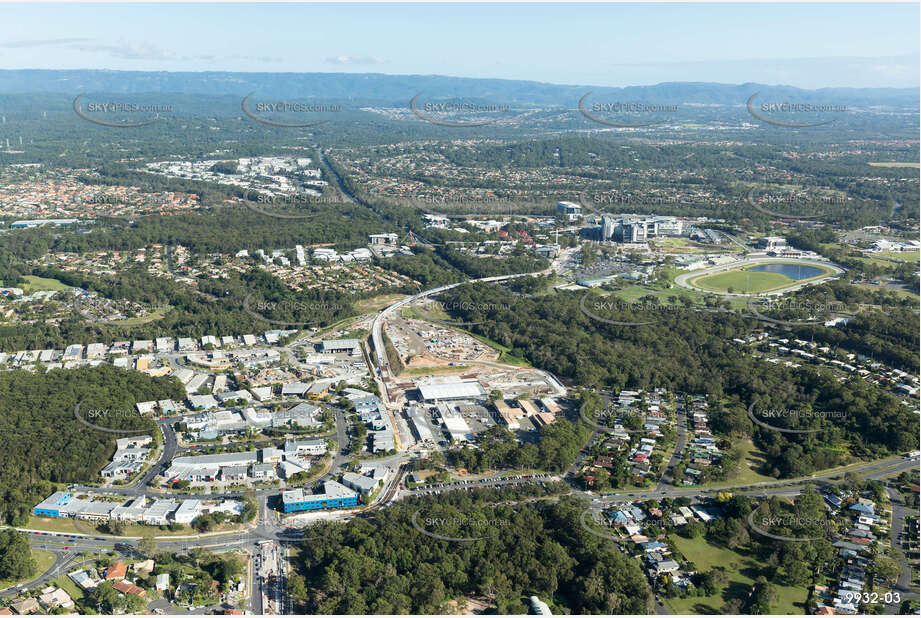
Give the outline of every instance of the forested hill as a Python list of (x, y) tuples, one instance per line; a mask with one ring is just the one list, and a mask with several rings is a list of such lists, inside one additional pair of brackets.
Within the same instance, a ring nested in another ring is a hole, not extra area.
[[(312, 531), (297, 559), (300, 574), (289, 577), (289, 590), (307, 614), (455, 614), (454, 603), (468, 599), (483, 600), (499, 614), (527, 614), (527, 599), (533, 594), (553, 604), (554, 613), (592, 614), (646, 614), (651, 610), (650, 591), (637, 561), (611, 548), (610, 543), (590, 534), (579, 521), (587, 503), (566, 498), (555, 504), (536, 502), (507, 505), (488, 503), (515, 497), (508, 494), (491, 494), (478, 488), (470, 492), (452, 492), (439, 497), (403, 500), (388, 509), (376, 511), (372, 519), (358, 517), (347, 523), (321, 524)], [(432, 537), (429, 533), (455, 538), (479, 537), (483, 540), (455, 542)]]
[(917, 89), (869, 88), (828, 88), (817, 90), (804, 90), (788, 86), (773, 86), (762, 84), (723, 84), (699, 82), (675, 82), (646, 86), (615, 88), (586, 85), (563, 85), (520, 80), (484, 79), (431, 75), (405, 75), (326, 73), (161, 72), (81, 70), (2, 70), (0, 74), (0, 94), (47, 93), (152, 93), (197, 94), (213, 96), (245, 96), (254, 91), (260, 96), (318, 98), (359, 103), (388, 103), (406, 106), (410, 98), (423, 91), (427, 97), (480, 97), (505, 104), (523, 104), (572, 107), (590, 89), (594, 97), (614, 97), (626, 101), (646, 100), (667, 103), (742, 105), (756, 92), (765, 99), (782, 101), (793, 98), (798, 102), (859, 106), (864, 105), (918, 108)]
[[(758, 329), (760, 324), (737, 313), (693, 310), (679, 306), (644, 304), (641, 311), (606, 314), (604, 319), (645, 324), (628, 326), (608, 324), (591, 319), (579, 309), (584, 293), (560, 293), (532, 298), (511, 296), (498, 285), (463, 285), (443, 293), (443, 301), (453, 307), (491, 307), (487, 315), (472, 309), (458, 312), (455, 318), (478, 323), (470, 328), (576, 386), (609, 388), (613, 390), (663, 387), (673, 391), (707, 394), (720, 407), (710, 416), (713, 427), (721, 434), (738, 437), (752, 437), (767, 456), (768, 470), (776, 477), (796, 477), (843, 463), (850, 457), (876, 458), (919, 448), (916, 413), (887, 393), (857, 377), (842, 381), (828, 370), (808, 365), (798, 369), (771, 364), (742, 350), (731, 341)], [(754, 402), (764, 408), (801, 410), (786, 428), (816, 430), (805, 434), (784, 433), (755, 426), (748, 417), (748, 406)]]
[(118, 369), (108, 365), (98, 367), (67, 370), (59, 369), (40, 374), (27, 371), (0, 372), (0, 451), (3, 463), (0, 467), (0, 523), (24, 525), (32, 507), (55, 490), (51, 483), (72, 483), (100, 481), (99, 472), (108, 462), (115, 449), (115, 438), (136, 434), (115, 434), (92, 428), (76, 420), (75, 411), (78, 402), (84, 419), (91, 411), (94, 424), (114, 429), (138, 429), (137, 434), (149, 433), (158, 441), (160, 434), (152, 420), (136, 415), (135, 402), (169, 398), (182, 399), (182, 388), (174, 378), (151, 378), (143, 373)]

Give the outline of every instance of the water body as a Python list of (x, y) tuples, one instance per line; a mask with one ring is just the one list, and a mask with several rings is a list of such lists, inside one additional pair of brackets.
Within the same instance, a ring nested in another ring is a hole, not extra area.
[(796, 264), (784, 263), (775, 263), (773, 264), (764, 264), (748, 268), (749, 271), (778, 273), (789, 277), (795, 280), (809, 279), (820, 275), (825, 271), (816, 267)]

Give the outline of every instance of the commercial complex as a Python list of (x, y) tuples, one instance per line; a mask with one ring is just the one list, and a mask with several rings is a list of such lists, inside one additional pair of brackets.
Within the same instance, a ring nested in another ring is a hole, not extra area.
[(335, 481), (325, 481), (323, 494), (306, 494), (303, 489), (294, 489), (281, 492), (283, 511), (287, 513), (302, 511), (335, 508), (344, 508), (358, 505), (358, 493)]
[(73, 497), (70, 491), (65, 490), (54, 493), (33, 508), (33, 515), (38, 517), (69, 518), (101, 522), (110, 520), (142, 523), (150, 525), (164, 525), (174, 522), (189, 524), (204, 513), (222, 512), (238, 516), (243, 510), (242, 502), (235, 500), (225, 500), (219, 504), (213, 503), (206, 507), (201, 500), (193, 499), (182, 500), (167, 498), (151, 500), (143, 496), (130, 499), (125, 498), (124, 502), (114, 502), (107, 500), (95, 501), (92, 496), (77, 498)]
[(642, 243), (654, 238), (682, 236), (687, 232), (683, 220), (672, 216), (638, 215), (603, 215), (600, 226), (585, 228), (582, 234), (592, 240), (621, 242), (626, 243)]

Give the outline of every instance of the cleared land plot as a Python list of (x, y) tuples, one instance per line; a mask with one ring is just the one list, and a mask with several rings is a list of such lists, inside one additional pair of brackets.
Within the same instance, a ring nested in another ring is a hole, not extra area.
[(108, 321), (107, 323), (117, 326), (127, 327), (140, 325), (162, 319), (172, 308), (169, 306), (163, 306), (150, 311), (146, 316), (121, 319)]
[[(750, 590), (764, 565), (755, 558), (733, 550), (708, 543), (705, 538), (687, 539), (679, 535), (671, 535), (670, 537), (684, 557), (693, 562), (700, 572), (706, 572), (716, 566), (725, 567), (729, 583), (718, 593), (710, 596), (690, 597), (683, 599), (671, 599), (666, 602), (676, 614), (720, 614), (723, 606), (729, 599), (747, 599)], [(771, 607), (771, 612), (777, 614), (806, 614), (805, 607), (808, 593), (807, 589), (774, 584), (778, 599)]]
[(889, 251), (887, 252), (880, 252), (874, 255), (877, 255), (898, 261), (907, 262), (919, 262), (921, 259), (921, 252), (917, 251), (906, 251), (902, 252), (898, 251)]
[(21, 286), (24, 291), (33, 292), (43, 290), (47, 290), (62, 291), (70, 289), (71, 287), (55, 279), (39, 277), (31, 275), (27, 275), (23, 277), (27, 282)]
[(729, 481), (722, 481), (704, 484), (705, 487), (712, 487), (753, 484), (764, 482), (777, 482), (776, 478), (762, 473), (766, 460), (763, 452), (758, 449), (750, 440), (745, 440), (739, 443), (744, 452), (738, 476), (733, 476)]
[(370, 298), (359, 300), (354, 304), (359, 313), (365, 313), (373, 311), (378, 311), (404, 298), (405, 294), (389, 294), (385, 295), (381, 295)]
[(875, 167), (891, 167), (918, 168), (920, 164), (916, 162), (868, 162), (868, 165)]

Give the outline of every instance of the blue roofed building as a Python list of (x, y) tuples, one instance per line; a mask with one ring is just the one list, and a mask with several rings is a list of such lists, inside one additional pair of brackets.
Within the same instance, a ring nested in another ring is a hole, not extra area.
[(863, 514), (868, 515), (874, 515), (874, 507), (870, 505), (861, 503), (857, 503), (850, 506), (848, 510), (856, 511)]
[(33, 508), (33, 514), (37, 516), (54, 517), (61, 517), (60, 509), (64, 506), (71, 500), (71, 494), (67, 491), (57, 491)]
[(282, 492), (283, 512), (288, 513), (302, 511), (336, 508), (344, 508), (358, 506), (358, 493), (335, 481), (325, 481), (323, 494), (306, 494), (303, 489), (294, 489)]
[(631, 520), (629, 518), (623, 511), (618, 511), (613, 515), (613, 520), (615, 524), (623, 524)]
[(55, 517), (61, 517), (60, 508), (68, 503), (72, 497), (69, 491), (57, 491), (40, 503), (34, 507), (33, 512), (34, 516)]
[(822, 495), (826, 503), (835, 508), (840, 508), (842, 505), (842, 499), (836, 495), (827, 493)]

